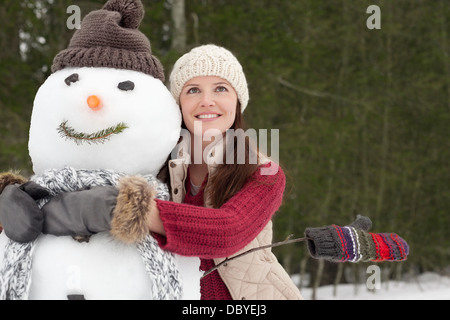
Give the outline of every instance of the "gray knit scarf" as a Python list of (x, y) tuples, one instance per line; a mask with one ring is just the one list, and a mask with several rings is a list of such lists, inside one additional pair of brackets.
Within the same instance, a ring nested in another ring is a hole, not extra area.
[[(155, 239), (149, 235), (145, 240), (136, 245), (152, 283), (152, 299), (157, 300), (181, 300), (182, 292), (181, 279), (173, 254), (162, 250)], [(32, 258), (36, 241), (21, 244), (9, 239), (5, 249), (3, 264), (0, 268), (0, 300), (24, 300), (28, 299), (32, 273)], [(117, 185), (119, 180), (124, 174), (117, 173), (109, 170), (78, 170), (68, 167), (61, 170), (48, 170), (41, 175), (35, 175), (31, 179), (42, 186), (48, 188), (52, 197), (62, 192), (69, 192), (97, 186), (104, 186)], [(151, 175), (143, 176), (156, 190), (158, 199), (169, 200), (169, 194), (167, 186)], [(40, 208), (48, 202), (51, 197), (37, 201)]]

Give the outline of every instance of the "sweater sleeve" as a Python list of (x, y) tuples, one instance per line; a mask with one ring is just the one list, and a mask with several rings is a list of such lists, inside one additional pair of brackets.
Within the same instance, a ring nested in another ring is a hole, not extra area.
[(259, 234), (281, 205), (285, 186), (285, 175), (279, 166), (278, 172), (273, 175), (262, 175), (260, 167), (255, 173), (238, 193), (237, 193), (220, 208), (216, 209), (201, 207), (185, 204), (181, 204), (168, 201), (156, 200), (166, 233), (165, 237), (157, 236), (158, 242), (163, 249), (185, 256), (194, 256), (207, 259), (219, 258), (229, 256), (242, 249)]

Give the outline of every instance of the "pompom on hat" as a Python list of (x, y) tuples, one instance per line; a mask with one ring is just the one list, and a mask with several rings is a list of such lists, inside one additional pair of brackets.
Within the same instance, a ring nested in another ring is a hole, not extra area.
[(165, 78), (163, 66), (157, 58), (153, 56), (150, 42), (146, 36), (138, 30), (144, 15), (144, 9), (141, 0), (109, 0), (102, 9), (90, 12), (83, 20), (80, 29), (75, 32), (69, 44), (68, 48), (60, 52), (54, 59), (52, 67), (52, 73), (67, 67), (104, 67), (137, 71), (150, 75), (164, 82)]
[(196, 77), (203, 76), (216, 76), (226, 80), (230, 83), (236, 92), (241, 106), (241, 110), (243, 113), (249, 102), (249, 93), (246, 78), (241, 65), (235, 56), (228, 50), (222, 47), (211, 44), (195, 47), (188, 53), (179, 58), (175, 64), (170, 77), (170, 91), (178, 103), (181, 92), (186, 82)]

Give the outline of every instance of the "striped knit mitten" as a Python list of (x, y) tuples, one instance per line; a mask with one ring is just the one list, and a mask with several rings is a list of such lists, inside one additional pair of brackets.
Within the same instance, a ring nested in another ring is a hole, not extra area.
[(317, 259), (324, 259), (333, 262), (363, 262), (372, 261), (376, 262), (387, 261), (402, 261), (406, 260), (409, 253), (409, 247), (406, 241), (394, 233), (369, 233), (368, 231), (372, 225), (371, 221), (368, 217), (358, 216), (356, 220), (351, 225), (342, 227), (334, 225), (317, 228), (306, 228), (305, 235), (308, 239), (308, 249), (311, 256)]

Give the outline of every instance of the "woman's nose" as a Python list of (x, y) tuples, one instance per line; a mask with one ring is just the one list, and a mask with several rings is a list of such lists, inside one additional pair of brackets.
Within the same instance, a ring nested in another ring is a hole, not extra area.
[(95, 111), (97, 111), (101, 109), (103, 105), (102, 106), (102, 101), (99, 97), (95, 95), (92, 95), (87, 98), (87, 103), (90, 108)]
[(201, 106), (204, 107), (210, 107), (215, 105), (215, 102), (211, 94), (205, 93), (202, 96), (201, 102)]

